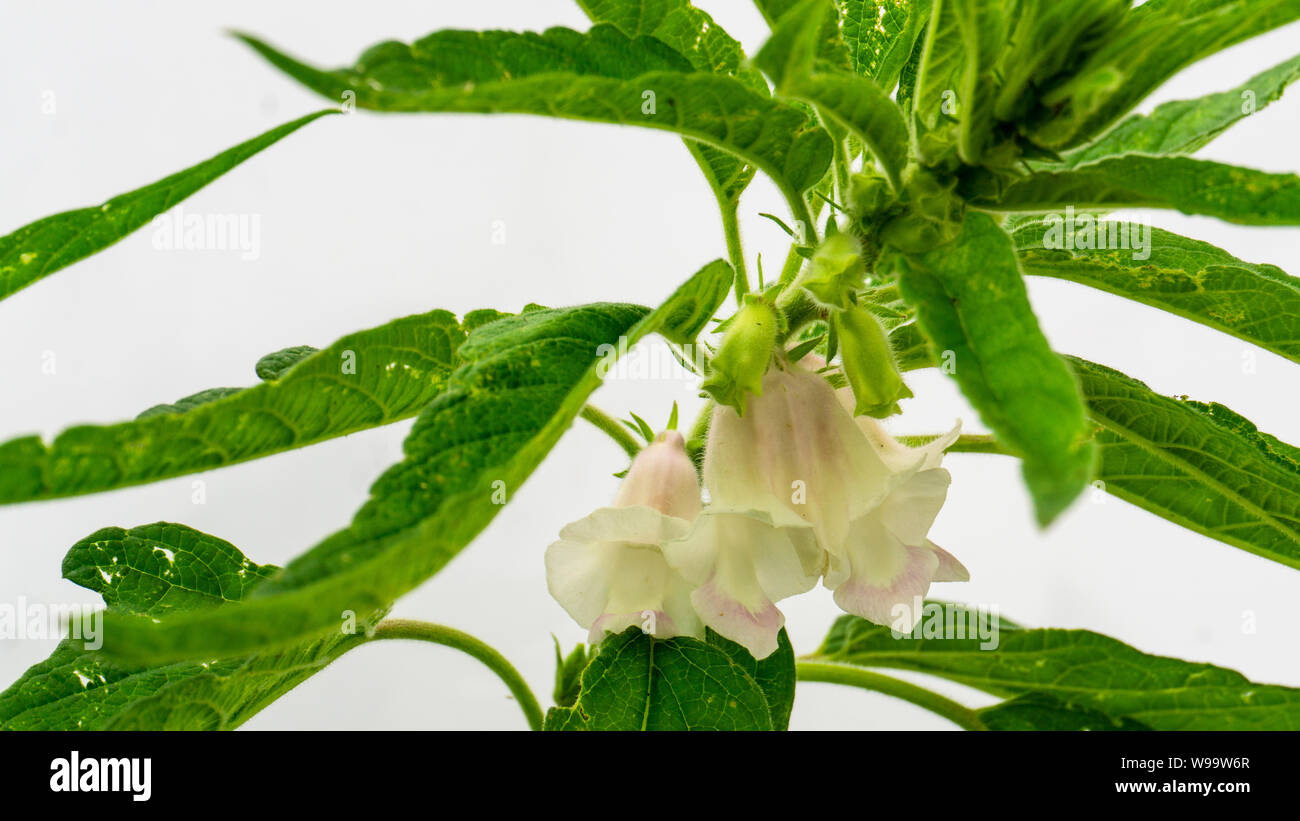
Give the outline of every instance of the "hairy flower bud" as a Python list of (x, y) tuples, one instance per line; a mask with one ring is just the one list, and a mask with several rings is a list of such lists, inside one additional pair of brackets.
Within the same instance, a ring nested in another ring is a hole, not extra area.
[(883, 418), (900, 412), (898, 400), (914, 396), (901, 378), (885, 331), (876, 317), (868, 310), (860, 306), (854, 306), (848, 310), (835, 313), (830, 319), (836, 331), (842, 364), (856, 400), (853, 410), (854, 415), (866, 415)]
[(744, 413), (748, 396), (761, 394), (764, 375), (771, 360), (780, 329), (781, 317), (778, 310), (759, 295), (750, 294), (745, 297), (743, 306), (733, 318), (719, 349), (711, 364), (712, 371), (701, 387), (720, 404), (735, 408), (738, 413)]
[(828, 236), (817, 249), (797, 284), (806, 290), (821, 305), (838, 309), (846, 309), (851, 303), (852, 295), (863, 286), (865, 272), (859, 243), (847, 234), (840, 233)]

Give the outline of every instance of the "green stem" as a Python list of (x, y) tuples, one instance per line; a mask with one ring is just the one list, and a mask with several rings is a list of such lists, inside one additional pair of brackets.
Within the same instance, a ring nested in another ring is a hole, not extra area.
[(376, 627), (370, 640), (407, 639), (426, 641), (450, 647), (466, 653), (484, 664), (504, 682), (521, 707), (532, 730), (542, 730), (543, 714), (536, 698), (518, 671), (495, 648), (468, 634), (446, 626), (407, 619), (389, 619), (382, 622)]
[(786, 316), (787, 328), (781, 338), (783, 342), (795, 337), (808, 324), (823, 317), (823, 311), (800, 288), (786, 290), (778, 302), (778, 306)]
[(835, 140), (834, 153), (836, 192), (840, 206), (848, 207), (849, 191), (849, 170), (850, 164), (848, 156), (848, 148), (846, 139)]
[(792, 245), (783, 266), (778, 282), (783, 285), (787, 285), (795, 279), (802, 267), (804, 258), (797, 253), (797, 245)]
[(966, 730), (987, 730), (975, 711), (941, 695), (904, 681), (850, 665), (799, 660), (796, 667), (798, 681), (823, 682), (853, 686), (882, 693), (908, 702), (944, 717)]
[[(980, 453), (1002, 455), (1013, 455), (1008, 451), (990, 435), (978, 434), (960, 435), (957, 441), (947, 448), (947, 452)], [(918, 447), (929, 443), (939, 438), (939, 434), (900, 436), (897, 440), (910, 447)]]
[(635, 458), (640, 451), (642, 446), (620, 422), (597, 408), (589, 404), (584, 406), (580, 414), (582, 418), (606, 433), (618, 444), (622, 447), (630, 458)]
[(750, 290), (750, 285), (746, 267), (737, 214), (738, 202), (727, 200), (719, 194), (718, 203), (721, 213), (729, 259), (735, 273), (734, 287), (737, 304), (742, 306), (744, 297)]
[(688, 454), (698, 463), (702, 461), (702, 454), (706, 443), (711, 417), (717, 403), (709, 399), (696, 418), (689, 433), (686, 438)]
[(804, 227), (803, 235), (797, 238), (799, 243), (811, 247), (816, 247), (819, 241), (815, 220), (803, 195), (793, 189), (782, 187), (781, 191), (787, 202), (796, 223), (802, 223)]

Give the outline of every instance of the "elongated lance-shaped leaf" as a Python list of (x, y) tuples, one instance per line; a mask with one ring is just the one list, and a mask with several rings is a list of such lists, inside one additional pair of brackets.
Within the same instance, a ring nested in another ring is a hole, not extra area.
[(916, 307), (919, 324), (937, 352), (951, 352), (954, 377), (985, 423), (1008, 445), (1024, 458), (1024, 472), (1040, 524), (1048, 524), (1080, 493), (1091, 476), (1093, 453), (1078, 387), (1065, 362), (1050, 350), (1029, 304), (1011, 240), (988, 215), (970, 212), (955, 243), (913, 256), (890, 250), (881, 263), (897, 271), (903, 296)]
[(963, 161), (972, 165), (979, 164), (993, 137), (995, 100), (998, 89), (998, 57), (1005, 47), (1011, 24), (1002, 0), (942, 0), (943, 12), (956, 14), (963, 48), (964, 66), (960, 74), (961, 84), (958, 91), (959, 149)]
[(1029, 137), (1043, 147), (1058, 151), (1076, 147), (1099, 135), (1182, 68), (1237, 43), (1300, 19), (1300, 4), (1294, 0), (1153, 0), (1130, 10), (1093, 53), (1060, 84), (1044, 91), (1042, 120), (1026, 129)]
[(1172, 101), (1158, 105), (1150, 115), (1131, 115), (1097, 141), (1064, 154), (1061, 164), (1043, 164), (1044, 168), (1073, 167), (1124, 154), (1141, 154), (1165, 156), (1195, 153), (1231, 126), (1281, 98), (1286, 87), (1300, 78), (1300, 55), (1260, 73), (1234, 89), (1189, 100)]
[(805, 112), (757, 92), (740, 78), (696, 71), (687, 59), (654, 37), (630, 38), (611, 25), (597, 25), (585, 34), (557, 27), (542, 33), (439, 31), (409, 45), (389, 41), (369, 49), (354, 67), (327, 72), (305, 64), (248, 35), (239, 36), (281, 70), (332, 100), (353, 96), (358, 107), (381, 111), (408, 112), (523, 113), (651, 128), (678, 133), (725, 150), (764, 170), (787, 194), (805, 191), (822, 177), (833, 153), (829, 136)]
[[(919, 627), (910, 634), (896, 639), (889, 629), (850, 615), (836, 620), (822, 645), (808, 660), (863, 667), (903, 669), (934, 675), (1004, 697), (1033, 695), (1069, 709), (1102, 713), (1121, 727), (1134, 728), (1134, 722), (1156, 730), (1300, 730), (1300, 689), (1252, 682), (1238, 672), (1204, 663), (1146, 654), (1116, 639), (1085, 630), (1029, 629), (1011, 624), (992, 615), (951, 604), (927, 602)], [(945, 621), (953, 627), (946, 635)]]
[[(961, 103), (952, 97), (961, 86), (961, 80), (966, 64), (961, 30), (958, 17), (953, 8), (957, 0), (932, 0), (931, 11), (925, 35), (921, 41), (915, 76), (911, 78), (914, 86), (905, 93), (900, 89), (900, 99), (908, 99), (913, 125), (919, 138), (932, 131), (939, 131), (945, 117), (952, 117), (954, 111), (952, 103)], [(924, 159), (931, 158), (925, 152), (931, 143), (918, 141), (918, 149), (922, 150)], [(932, 154), (937, 151), (937, 146), (929, 149)]]
[[(44, 730), (173, 729), (200, 730), (233, 729), (343, 653), (365, 640), (365, 634), (340, 632), (287, 647), (278, 652), (229, 659), (188, 662), (152, 667), (123, 663), (94, 648), (103, 634), (94, 635), (96, 619), (77, 616), (73, 622), (80, 633), (62, 641), (48, 659), (34, 666), (0, 695), (0, 729)], [(63, 562), (64, 577), (103, 595), (110, 612), (160, 618), (227, 607), (244, 598), (277, 568), (252, 563), (230, 543), (180, 525), (162, 523), (129, 529), (105, 528), (74, 545)]]
[[(759, 94), (767, 96), (768, 88), (756, 71), (745, 65), (745, 55), (742, 46), (706, 13), (686, 0), (579, 0), (579, 4), (593, 23), (613, 25), (629, 38), (654, 37), (681, 55), (698, 71), (738, 77)], [(729, 153), (688, 138), (687, 143), (713, 189), (721, 201), (735, 203), (752, 179), (756, 169)]]
[(1140, 382), (1107, 367), (1072, 357), (1071, 362), (1087, 401), (1100, 457), (1097, 475), (1107, 492), (1189, 529), (1291, 567), (1300, 568), (1300, 450), (1258, 430), (1252, 423), (1222, 405), (1162, 397)]
[(111, 199), (101, 205), (55, 214), (27, 225), (0, 239), (0, 300), (29, 285), (117, 242), (244, 161), (310, 122), (334, 111), (324, 110), (303, 117), (278, 127), (185, 170), (138, 189)]
[(447, 311), (432, 311), (345, 336), (326, 349), (300, 357), (286, 370), (285, 351), (268, 357), (275, 379), (244, 389), (213, 389), (172, 404), (152, 408), (133, 421), (109, 425), (84, 425), (68, 428), (47, 444), (38, 436), (22, 437), (0, 444), (0, 504), (84, 494), (134, 485), (238, 463), (414, 416), (438, 395), (455, 364), (454, 355), (465, 334)]
[[(654, 639), (635, 627), (603, 641), (600, 651), (581, 674), (579, 695), (573, 706), (552, 708), (546, 718), (545, 729), (566, 731), (585, 730), (773, 730), (772, 710), (761, 685), (756, 679), (753, 659), (739, 660), (726, 651), (738, 646), (724, 647), (691, 638)], [(783, 661), (789, 684), (793, 685), (794, 661), (787, 639), (783, 643)]]
[(976, 711), (977, 717), (987, 729), (997, 731), (1151, 731), (1151, 727), (1128, 717), (1115, 718), (1095, 709), (1070, 705), (1046, 693), (1032, 692)]
[(930, 0), (835, 0), (840, 11), (841, 34), (849, 50), (852, 67), (860, 75), (871, 78), (877, 86), (887, 93), (891, 92), (897, 84), (903, 68), (923, 34), (930, 15)]
[(1174, 209), (1186, 214), (1213, 216), (1231, 223), (1247, 225), (1300, 225), (1300, 175), (1278, 174), (1185, 157), (1156, 157), (1125, 154), (1063, 171), (1047, 171), (1028, 175), (1003, 187), (992, 175), (975, 175), (964, 181), (962, 191), (972, 205), (992, 210), (1040, 213), (1062, 211), (1069, 205), (1080, 211), (1105, 211), (1127, 208)]
[[(1300, 280), (1271, 265), (1247, 263), (1210, 244), (1134, 223), (1094, 220), (1089, 216), (1068, 224), (1060, 218), (1022, 223), (1012, 233), (1023, 273), (1077, 282), (1156, 307), (1230, 334), (1300, 363)], [(1090, 246), (1104, 244), (1106, 248), (1077, 248), (1079, 236)]]
[(1008, 20), (1007, 42), (1000, 48), (994, 116), (999, 121), (1018, 124), (1035, 121), (1041, 114), (1039, 97), (1043, 89), (1051, 88), (1068, 78), (1079, 63), (1103, 43), (1114, 37), (1114, 29), (1126, 19), (1132, 0), (1017, 0)]
[(870, 149), (895, 187), (900, 188), (902, 171), (907, 162), (909, 134), (901, 111), (888, 95), (869, 78), (843, 72), (817, 70), (815, 56), (821, 28), (821, 21), (835, 13), (831, 0), (805, 0), (789, 12), (775, 27), (772, 37), (756, 57), (756, 61), (775, 81), (778, 95), (789, 96), (806, 101), (850, 131)]
[(405, 443), (405, 459), (385, 472), (373, 485), (370, 498), (348, 526), (289, 563), (283, 572), (259, 586), (254, 596), (240, 605), (169, 618), (160, 625), (111, 613), (106, 625), (107, 651), (151, 661), (229, 656), (257, 651), (336, 629), (345, 612), (360, 614), (381, 609), (441, 569), (488, 524), (570, 426), (612, 362), (645, 335), (665, 328), (672, 318), (713, 313), (718, 302), (701, 311), (693, 306), (721, 298), (717, 280), (732, 273), (712, 263), (694, 276), (655, 312), (635, 305), (600, 303), (567, 309), (535, 310), (477, 327), (459, 349), (462, 364), (449, 379), (445, 390), (419, 417)]

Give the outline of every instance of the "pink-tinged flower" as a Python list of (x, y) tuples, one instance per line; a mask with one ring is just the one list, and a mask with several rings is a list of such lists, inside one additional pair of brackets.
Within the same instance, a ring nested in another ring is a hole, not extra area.
[(691, 597), (704, 623), (759, 655), (772, 651), (783, 620), (774, 602), (811, 588), (820, 574), (842, 608), (872, 621), (910, 629), (918, 614), (896, 613), (896, 605), (912, 605), (915, 596), (924, 596), (932, 581), (966, 578), (965, 569), (926, 535), (946, 496), (949, 474), (938, 466), (944, 450), (957, 435), (957, 430), (924, 448), (908, 448), (895, 441), (872, 419), (852, 417), (853, 396), (847, 389), (840, 396), (821, 375), (784, 361), (765, 374), (761, 395), (751, 397), (743, 418), (727, 407), (719, 407), (712, 418), (703, 474), (711, 501), (687, 538), (664, 547), (670, 564), (699, 586)]
[[(913, 605), (927, 594), (932, 582), (969, 581), (969, 572), (955, 557), (929, 540), (928, 533), (943, 504), (952, 476), (940, 466), (944, 452), (960, 436), (960, 426), (924, 446), (911, 448), (893, 439), (879, 422), (868, 417), (857, 417), (854, 421), (891, 474), (889, 493), (868, 514), (853, 521), (842, 552), (831, 552), (823, 584), (834, 591), (835, 601), (842, 609), (881, 625), (888, 625), (901, 632), (910, 632), (921, 615)], [(854, 407), (854, 397), (848, 390), (837, 391), (841, 403), (846, 409)]]
[(757, 511), (730, 509), (710, 505), (697, 519), (688, 536), (663, 546), (668, 563), (694, 586), (689, 598), (702, 622), (717, 633), (745, 646), (756, 659), (765, 658), (777, 649), (779, 633), (784, 624), (784, 616), (774, 602), (813, 589), (826, 562), (810, 527), (802, 524), (794, 527), (777, 526), (768, 515)]
[(761, 393), (749, 397), (744, 417), (721, 404), (712, 415), (703, 476), (711, 500), (687, 538), (664, 546), (670, 564), (697, 587), (690, 598), (704, 624), (763, 658), (775, 650), (784, 619), (775, 602), (813, 588), (828, 563), (824, 545), (843, 541), (851, 519), (864, 515), (887, 493), (888, 472), (852, 420), (837, 403), (832, 387), (817, 375), (785, 362), (773, 366), (763, 378)]
[(567, 525), (546, 552), (547, 581), (551, 594), (579, 624), (590, 629), (589, 642), (599, 642), (606, 632), (617, 633), (635, 625), (657, 638), (702, 634), (703, 627), (691, 604), (691, 586), (665, 561), (662, 546), (686, 535), (702, 506), (696, 471), (686, 452), (681, 434), (667, 430), (635, 457), (611, 507), (601, 508), (583, 519)]

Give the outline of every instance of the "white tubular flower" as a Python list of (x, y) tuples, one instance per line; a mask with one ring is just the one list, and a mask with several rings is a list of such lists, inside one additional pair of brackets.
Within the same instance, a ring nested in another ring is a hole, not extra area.
[(779, 633), (784, 624), (784, 616), (775, 605), (776, 601), (814, 588), (825, 562), (810, 526), (783, 527), (775, 525), (770, 517), (758, 511), (720, 508), (711, 506), (700, 515), (688, 536), (663, 546), (669, 564), (695, 586), (689, 598), (702, 622), (714, 631), (746, 647), (756, 659), (765, 658), (777, 649)]
[[(966, 568), (927, 539), (928, 531), (944, 500), (950, 477), (939, 465), (943, 451), (959, 435), (957, 430), (922, 448), (907, 448), (889, 436), (873, 419), (852, 417), (853, 395), (846, 389), (839, 394), (820, 376), (796, 364), (783, 363), (766, 373), (761, 396), (751, 397), (743, 417), (722, 406), (713, 413), (703, 479), (711, 501), (687, 538), (664, 547), (669, 563), (699, 586), (691, 598), (705, 624), (749, 648), (757, 657), (772, 651), (783, 619), (773, 603), (811, 588), (820, 574), (843, 609), (875, 622), (909, 630), (920, 613), (912, 613), (915, 597), (926, 595), (931, 581), (967, 579)], [(810, 357), (813, 369), (823, 363)]]
[(784, 618), (774, 603), (812, 588), (827, 565), (822, 545), (843, 543), (851, 520), (863, 516), (887, 494), (889, 472), (849, 416), (837, 403), (834, 392), (825, 380), (792, 364), (773, 366), (763, 378), (761, 395), (750, 396), (743, 417), (727, 406), (719, 406), (712, 417), (703, 473), (711, 500), (687, 538), (664, 546), (670, 564), (697, 587), (690, 597), (704, 624), (763, 658), (775, 650)]
[(691, 603), (689, 584), (667, 564), (661, 546), (686, 535), (701, 508), (697, 475), (679, 432), (667, 430), (636, 456), (616, 496), (614, 506), (598, 509), (583, 519), (566, 526), (546, 552), (547, 581), (551, 594), (579, 624), (590, 629), (589, 642), (598, 643), (606, 632), (618, 633), (633, 625), (658, 638), (702, 634), (703, 627)]
[[(891, 437), (879, 422), (867, 417), (857, 417), (855, 423), (891, 473), (890, 491), (870, 513), (854, 521), (843, 552), (832, 552), (824, 579), (825, 586), (833, 590), (836, 603), (844, 610), (901, 632), (910, 632), (921, 615), (915, 603), (925, 597), (932, 582), (969, 581), (969, 572), (957, 559), (928, 539), (928, 532), (943, 505), (951, 479), (949, 472), (940, 466), (944, 452), (960, 435), (960, 423), (950, 432), (921, 447), (909, 448)], [(838, 392), (842, 406), (852, 409), (855, 398), (846, 389)]]

